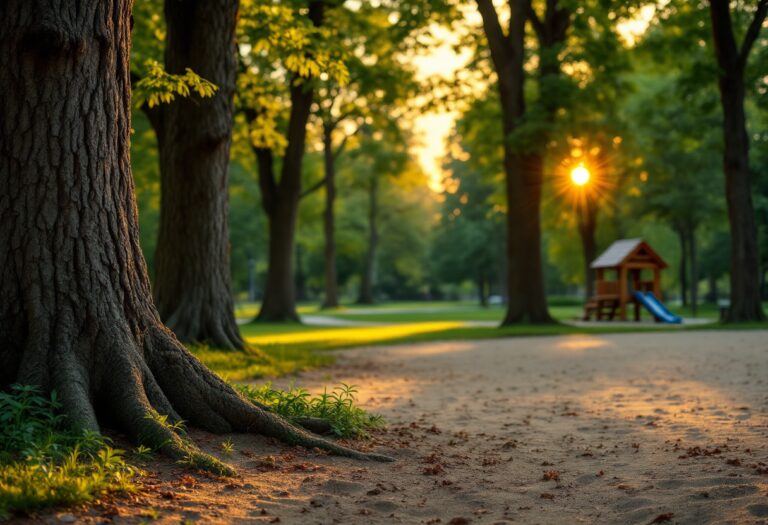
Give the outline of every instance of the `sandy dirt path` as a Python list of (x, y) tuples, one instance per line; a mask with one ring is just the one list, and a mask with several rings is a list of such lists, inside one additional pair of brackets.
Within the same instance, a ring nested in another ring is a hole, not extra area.
[[(296, 382), (313, 390), (341, 381), (359, 386), (362, 406), (385, 416), (390, 426), (365, 445), (398, 458), (394, 464), (368, 464), (291, 449), (251, 436), (232, 436), (236, 451), (226, 459), (240, 468), (241, 478), (227, 481), (186, 476), (175, 466), (150, 465), (160, 473), (147, 481), (154, 489), (131, 506), (103, 507), (77, 517), (85, 521), (99, 521), (106, 512), (118, 523), (137, 522), (144, 514), (162, 523), (359, 523), (542, 523), (639, 523), (768, 523), (768, 331), (711, 331), (527, 338), (472, 342), (452, 342), (356, 349), (339, 354), (338, 366), (301, 375)], [(209, 450), (215, 450), (222, 437), (195, 434)]]

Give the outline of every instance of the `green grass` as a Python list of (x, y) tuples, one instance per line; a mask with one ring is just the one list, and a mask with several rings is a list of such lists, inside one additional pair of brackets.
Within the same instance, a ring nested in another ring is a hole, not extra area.
[[(243, 335), (252, 346), (259, 349), (263, 355), (236, 355), (208, 350), (194, 350), (207, 365), (231, 380), (240, 381), (284, 374), (333, 363), (332, 350), (352, 347), (453, 340), (485, 339), (507, 337), (582, 334), (600, 334), (676, 330), (680, 328), (667, 325), (616, 326), (608, 323), (592, 327), (576, 327), (565, 324), (545, 325), (527, 325), (497, 328), (504, 314), (504, 306), (479, 307), (475, 302), (394, 302), (371, 306), (347, 305), (335, 310), (319, 310), (316, 305), (306, 304), (298, 308), (301, 313), (354, 321), (376, 323), (370, 326), (313, 326), (297, 324), (271, 324), (251, 323), (240, 327)], [(582, 313), (582, 305), (572, 297), (551, 299), (550, 313), (559, 321), (578, 319)], [(768, 323), (755, 323), (736, 325), (722, 325), (714, 323), (682, 328), (686, 330), (731, 330), (768, 328)], [(700, 305), (697, 317), (716, 319), (720, 316), (716, 305)], [(254, 316), (259, 306), (252, 303), (240, 306), (240, 312), (250, 311)], [(672, 307), (674, 312), (691, 317), (691, 312)], [(477, 321), (492, 326), (476, 326)]]
[(135, 491), (132, 479), (137, 471), (125, 461), (122, 451), (110, 447), (104, 438), (94, 433), (76, 433), (66, 429), (64, 419), (58, 412), (60, 405), (55, 395), (48, 398), (41, 396), (35, 387), (13, 386), (8, 393), (0, 392), (0, 520), (17, 513), (28, 513), (43, 508), (62, 505), (69, 506), (92, 501), (108, 493)]
[(290, 420), (309, 417), (323, 419), (329, 423), (333, 434), (346, 438), (355, 438), (367, 436), (365, 431), (380, 427), (385, 423), (380, 416), (371, 414), (356, 406), (356, 398), (357, 388), (353, 385), (342, 384), (329, 391), (325, 389), (322, 394), (312, 395), (305, 389), (292, 386), (286, 391), (274, 390), (269, 383), (259, 387), (244, 385), (235, 385), (239, 390), (252, 401), (269, 406), (276, 413)]

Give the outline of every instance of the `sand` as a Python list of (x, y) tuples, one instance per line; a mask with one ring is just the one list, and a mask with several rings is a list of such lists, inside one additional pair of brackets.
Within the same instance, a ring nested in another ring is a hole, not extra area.
[[(224, 437), (195, 433), (202, 445), (238, 467), (242, 476), (232, 481), (185, 475), (180, 468), (160, 460), (150, 465), (145, 494), (135, 499), (73, 513), (82, 522), (100, 522), (106, 515), (118, 523), (134, 523), (151, 516), (158, 523), (287, 523), (291, 524), (464, 523), (637, 523), (768, 523), (768, 390), (768, 331), (704, 331), (688, 332), (523, 338), (470, 342), (452, 342), (355, 349), (339, 353), (338, 365), (299, 376), (296, 382), (313, 390), (341, 381), (359, 386), (362, 406), (385, 416), (390, 426), (363, 446), (395, 456), (395, 464), (363, 463), (285, 447), (259, 437), (230, 435), (236, 451), (227, 456), (217, 447)], [(61, 515), (47, 514), (40, 521), (56, 522)]]

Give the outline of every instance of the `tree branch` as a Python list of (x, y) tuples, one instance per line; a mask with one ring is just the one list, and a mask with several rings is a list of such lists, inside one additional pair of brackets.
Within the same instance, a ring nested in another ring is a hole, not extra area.
[[(150, 108), (147, 102), (145, 102), (139, 107), (146, 116), (159, 141), (162, 132), (163, 118), (163, 104)], [(135, 85), (141, 78), (139, 75), (132, 71), (131, 70), (130, 75), (131, 88), (133, 89)]]
[(736, 46), (735, 36), (734, 36), (729, 5), (729, 0), (710, 0), (710, 15), (713, 33), (713, 39), (716, 57), (719, 67), (725, 72), (733, 68), (733, 65), (739, 61), (739, 52)]
[(533, 6), (529, 4), (527, 11), (528, 11), (527, 15), (531, 23), (538, 38), (540, 44), (544, 43), (546, 36), (546, 28), (544, 24), (537, 14)]
[(323, 177), (323, 178), (313, 185), (306, 189), (300, 194), (299, 198), (302, 199), (310, 195), (320, 189), (326, 182), (327, 177)]
[(746, 33), (741, 47), (739, 53), (739, 59), (742, 65), (746, 65), (749, 54), (759, 34), (760, 30), (768, 12), (768, 0), (760, 0), (758, 3), (757, 9)]
[(358, 134), (361, 130), (363, 126), (358, 126), (353, 132), (349, 134), (344, 136), (344, 137), (339, 145), (332, 154), (334, 161), (343, 153), (350, 138)]
[(484, 29), (491, 53), (491, 56), (497, 71), (503, 70), (505, 65), (509, 59), (509, 46), (500, 23), (498, 15), (494, 6), (492, 0), (476, 0), (482, 19)]

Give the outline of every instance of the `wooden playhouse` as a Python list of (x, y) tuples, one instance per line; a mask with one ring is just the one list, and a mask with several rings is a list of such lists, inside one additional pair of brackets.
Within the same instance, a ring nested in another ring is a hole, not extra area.
[(585, 304), (584, 320), (590, 320), (594, 314), (597, 320), (616, 319), (627, 321), (627, 306), (631, 303), (634, 307), (634, 320), (639, 322), (641, 305), (633, 292), (651, 292), (657, 299), (661, 299), (660, 272), (669, 265), (642, 239), (622, 239), (614, 242), (610, 247), (591, 263), (590, 267), (594, 270), (595, 279), (594, 294)]

